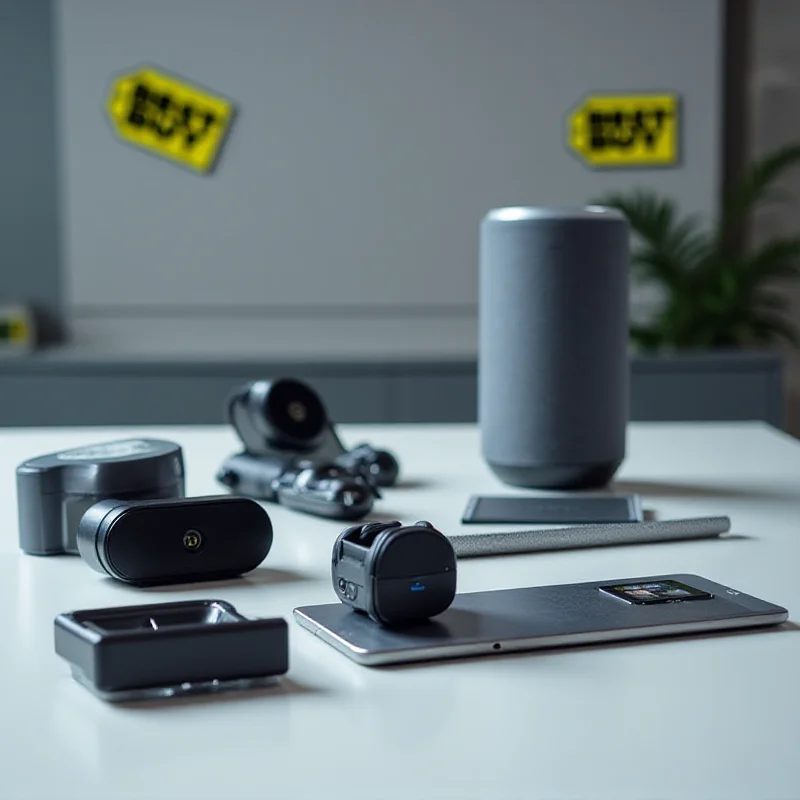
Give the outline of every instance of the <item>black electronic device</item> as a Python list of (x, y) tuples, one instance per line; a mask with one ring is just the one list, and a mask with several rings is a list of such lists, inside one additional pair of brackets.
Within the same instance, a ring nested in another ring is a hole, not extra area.
[(132, 585), (143, 586), (219, 580), (240, 576), (258, 567), (271, 549), (274, 534), (268, 513), (254, 500), (226, 495), (191, 498), (147, 501), (130, 501), (106, 500), (92, 506), (84, 515), (78, 527), (77, 542), (80, 555), (95, 570)]
[(420, 521), (405, 526), (399, 521), (374, 522), (348, 527), (337, 538), (332, 553), (332, 577), (334, 589), (341, 601), (383, 625), (394, 626), (417, 622), (436, 616), (447, 609), (455, 598), (457, 578), (455, 554), (449, 540), (428, 521)]
[(78, 554), (77, 539), (78, 525), (86, 509), (105, 499), (132, 500), (179, 498), (185, 494), (185, 480), (182, 447), (170, 441), (142, 438), (111, 441), (52, 453), (27, 460), (16, 468), (16, 477), (20, 547), (25, 553), (37, 555)]
[(272, 381), (259, 380), (241, 386), (231, 394), (227, 404), (227, 417), (244, 445), (244, 451), (227, 457), (216, 477), (234, 493), (280, 503), (299, 511), (336, 519), (358, 519), (370, 512), (379, 487), (395, 485), (399, 472), (398, 460), (390, 453), (363, 442), (349, 451), (342, 443), (319, 395), (307, 384), (294, 378), (280, 378)]
[(375, 449), (365, 442), (348, 451), (341, 441), (318, 393), (302, 381), (292, 378), (279, 378), (271, 381), (258, 380), (238, 388), (229, 398), (227, 409), (228, 418), (242, 441), (247, 452), (252, 455), (301, 457), (320, 463), (333, 462), (343, 467), (361, 472), (376, 486), (390, 486), (396, 483), (399, 472), (398, 460), (388, 451)]
[(221, 600), (192, 600), (176, 602), (83, 610), (59, 614), (54, 621), (54, 651), (69, 663), (75, 679), (106, 701), (124, 701), (163, 698), (232, 689), (248, 689), (272, 682), (287, 672), (289, 664), (288, 627), (283, 618), (247, 619), (230, 604)]
[(335, 464), (367, 476), (369, 481), (380, 487), (390, 487), (396, 485), (399, 474), (399, 464), (395, 456), (387, 450), (376, 449), (368, 443), (361, 443), (333, 459)]
[(218, 480), (237, 494), (277, 503), (298, 511), (334, 519), (353, 520), (363, 518), (372, 508), (378, 490), (359, 472), (352, 472), (331, 462), (321, 464), (291, 457), (259, 456), (244, 452), (230, 456), (223, 464), (217, 476)]

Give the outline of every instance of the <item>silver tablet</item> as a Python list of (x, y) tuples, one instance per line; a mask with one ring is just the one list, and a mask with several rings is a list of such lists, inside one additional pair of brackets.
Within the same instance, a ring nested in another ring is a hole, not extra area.
[(295, 620), (302, 626), (356, 662), (369, 666), (601, 643), (777, 625), (788, 620), (788, 610), (696, 575), (680, 574), (458, 594), (449, 609), (433, 619), (399, 629), (386, 629), (341, 603), (301, 607), (294, 609)]

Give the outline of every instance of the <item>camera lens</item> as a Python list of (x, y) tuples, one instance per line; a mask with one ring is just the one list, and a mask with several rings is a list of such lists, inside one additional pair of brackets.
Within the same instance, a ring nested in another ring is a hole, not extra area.
[(287, 407), (288, 416), (297, 424), (304, 422), (308, 414), (308, 410), (304, 404), (300, 401), (295, 400), (290, 402)]
[(202, 538), (200, 532), (196, 530), (187, 530), (183, 537), (183, 544), (186, 550), (191, 551), (196, 551), (202, 546)]
[(265, 415), (277, 431), (293, 443), (304, 445), (313, 444), (323, 431), (326, 419), (325, 410), (318, 396), (306, 385), (298, 381), (288, 379), (275, 382), (271, 387), (266, 402)]

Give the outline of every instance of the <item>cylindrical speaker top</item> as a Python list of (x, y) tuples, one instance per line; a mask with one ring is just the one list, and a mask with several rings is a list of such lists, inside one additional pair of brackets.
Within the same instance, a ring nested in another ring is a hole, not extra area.
[(627, 226), (627, 218), (617, 209), (601, 206), (569, 207), (529, 206), (511, 206), (493, 209), (488, 212), (484, 218), (483, 223), (511, 223), (556, 221), (560, 222), (573, 221), (615, 221)]
[(484, 458), (502, 479), (515, 485), (558, 488), (599, 485), (608, 481), (624, 458), (628, 405), (628, 329), (629, 227), (626, 218), (616, 210), (599, 207), (569, 209), (542, 207), (511, 207), (491, 210), (481, 223), (480, 248), (479, 420)]

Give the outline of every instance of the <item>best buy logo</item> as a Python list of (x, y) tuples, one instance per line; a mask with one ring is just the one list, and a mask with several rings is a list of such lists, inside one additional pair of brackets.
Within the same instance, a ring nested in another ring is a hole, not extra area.
[(674, 94), (638, 94), (634, 95), (599, 95), (587, 97), (568, 117), (567, 146), (590, 165), (598, 167), (647, 167), (670, 166), (678, 163), (680, 156), (680, 113), (678, 96)]
[(107, 102), (107, 110), (117, 135), (126, 142), (201, 173), (208, 173), (213, 169), (234, 115), (234, 107), (231, 101), (149, 67), (121, 76), (113, 83)]

